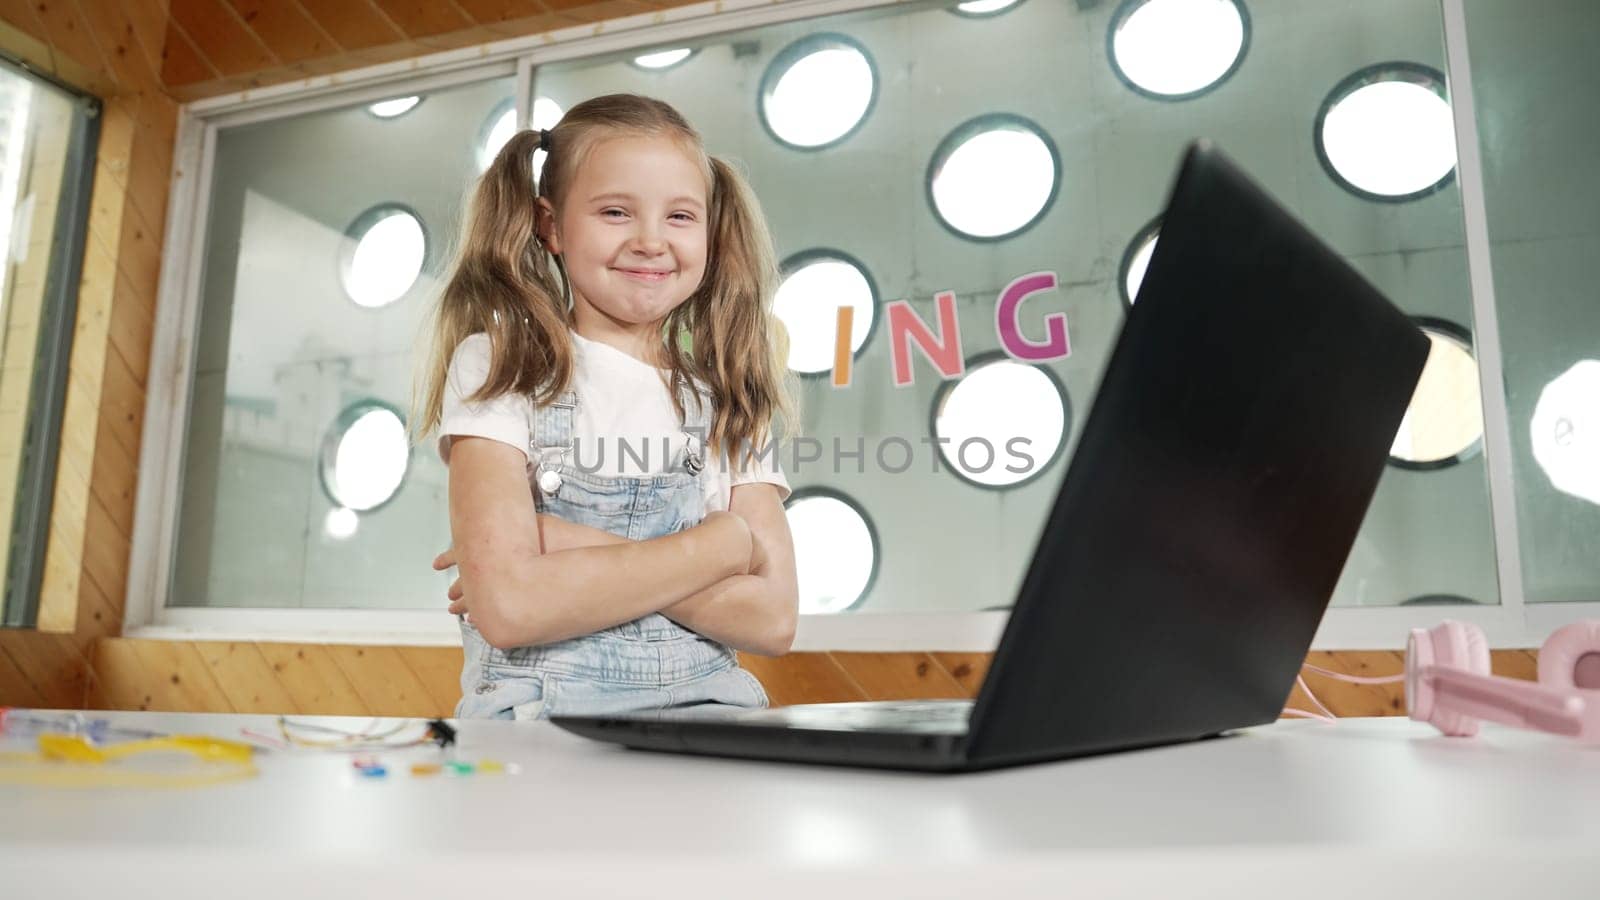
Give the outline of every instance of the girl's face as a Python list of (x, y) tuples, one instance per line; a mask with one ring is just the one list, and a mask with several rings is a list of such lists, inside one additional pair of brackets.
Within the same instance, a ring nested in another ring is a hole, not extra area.
[[(660, 136), (606, 138), (594, 146), (577, 171), (552, 230), (544, 235), (549, 251), (562, 255), (574, 297), (574, 315), (581, 334), (589, 325), (605, 329), (643, 332), (655, 327), (697, 289), (706, 270), (708, 186), (697, 161), (673, 140)], [(540, 199), (541, 206), (549, 216), (549, 201)]]

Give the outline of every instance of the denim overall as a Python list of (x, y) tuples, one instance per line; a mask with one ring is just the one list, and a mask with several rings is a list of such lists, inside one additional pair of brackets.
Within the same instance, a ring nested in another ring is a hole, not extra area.
[[(656, 613), (588, 635), (545, 645), (499, 650), (490, 646), (470, 623), (462, 619), (464, 662), (457, 718), (540, 719), (559, 714), (599, 715), (709, 703), (746, 707), (766, 707), (769, 701), (757, 678), (738, 666), (734, 652), (721, 643), (699, 635)], [(530, 467), (539, 466), (535, 498), (537, 512), (635, 540), (655, 538), (699, 524), (705, 513), (700, 477), (704, 466), (691, 443), (681, 463), (668, 473), (642, 477), (605, 477), (583, 472), (575, 465), (573, 425), (579, 397), (569, 390), (545, 408), (532, 408)], [(706, 435), (708, 400), (686, 403), (685, 432)]]

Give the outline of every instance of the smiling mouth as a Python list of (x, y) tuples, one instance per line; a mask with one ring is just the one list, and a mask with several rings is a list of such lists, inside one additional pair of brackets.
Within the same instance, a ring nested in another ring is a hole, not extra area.
[(638, 280), (653, 283), (663, 281), (667, 276), (671, 274), (670, 271), (638, 270), (626, 269), (619, 268), (615, 270), (629, 277)]

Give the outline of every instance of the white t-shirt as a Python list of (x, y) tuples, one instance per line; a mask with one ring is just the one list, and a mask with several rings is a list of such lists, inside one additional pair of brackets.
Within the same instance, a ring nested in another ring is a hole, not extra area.
[[(577, 449), (566, 458), (586, 472), (606, 477), (643, 477), (680, 470), (684, 448), (691, 438), (684, 433), (661, 372), (620, 350), (569, 331), (574, 344), (575, 363), (571, 389), (579, 396), (572, 426)], [(446, 464), (453, 436), (477, 436), (501, 441), (529, 455), (532, 408), (526, 395), (503, 394), (478, 404), (465, 400), (487, 381), (491, 344), (486, 333), (476, 333), (463, 340), (452, 355), (443, 396), (438, 450)], [(732, 485), (764, 481), (779, 486), (781, 498), (787, 498), (790, 489), (773, 452), (757, 462), (748, 472), (734, 472), (725, 459), (707, 461), (702, 480), (707, 512), (729, 509)], [(529, 466), (530, 479), (538, 476), (534, 466)], [(624, 441), (630, 452), (621, 452)]]

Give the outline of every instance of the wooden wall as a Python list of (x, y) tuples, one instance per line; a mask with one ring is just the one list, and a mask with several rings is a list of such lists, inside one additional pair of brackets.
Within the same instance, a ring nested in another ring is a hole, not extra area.
[(166, 34), (167, 51), (161, 76), (172, 95), (186, 100), (274, 84), (440, 51), (689, 5), (695, 0), (360, 0), (171, 0), (171, 17)]
[[(141, 640), (120, 638), (142, 415), (178, 101), (676, 5), (682, 0), (270, 0), (0, 0), (0, 47), (38, 69), (104, 98), (105, 102), (38, 631), (0, 631), (0, 705), (213, 711), (412, 715), (445, 715), (458, 697), (460, 649)], [(972, 696), (989, 662), (986, 654), (834, 652), (744, 659), (777, 704), (842, 700)], [(1402, 709), (1398, 688), (1342, 686), (1312, 677), (1321, 698), (1344, 715), (1394, 714)], [(1395, 673), (1402, 665), (1396, 653), (1311, 654), (1315, 664), (1363, 674)], [(1497, 672), (1532, 678), (1532, 653), (1509, 650), (1494, 655)]]
[[(98, 641), (95, 650), (95, 668), (101, 675), (88, 699), (90, 708), (210, 712), (422, 716), (449, 716), (458, 698), (462, 654), (458, 648), (349, 646), (235, 642), (169, 642), (117, 638)], [(802, 652), (774, 659), (744, 655), (740, 661), (764, 683), (773, 704), (924, 698), (971, 698), (980, 687), (991, 656), (979, 653), (926, 653)], [(1402, 685), (1355, 686), (1310, 673), (1306, 679), (1322, 703), (1341, 716), (1404, 715)], [(1402, 652), (1312, 652), (1307, 661), (1324, 668), (1365, 676), (1395, 675), (1404, 669)], [(1533, 651), (1494, 651), (1492, 664), (1497, 675), (1534, 679), (1537, 663)], [(1288, 705), (1313, 711), (1297, 687)]]
[[(233, 642), (174, 642), (116, 638), (97, 642), (94, 666), (102, 675), (88, 701), (91, 708), (318, 714), (426, 716), (449, 715), (458, 699), (462, 654), (459, 648), (358, 646)], [(795, 652), (776, 659), (746, 656), (740, 661), (761, 679), (775, 705), (849, 700), (970, 697), (977, 690), (988, 662), (988, 654)]]
[(161, 55), (167, 17), (167, 0), (0, 0), (0, 48), (40, 71), (102, 98), (104, 104), (66, 396), (61, 446), (36, 631), (0, 631), (0, 703), (81, 707), (91, 678), (87, 665), (95, 639), (120, 631), (141, 424), (177, 108), (160, 84)]

